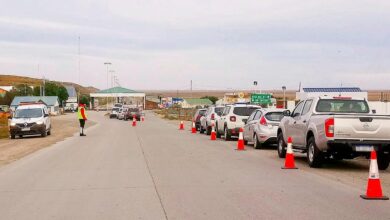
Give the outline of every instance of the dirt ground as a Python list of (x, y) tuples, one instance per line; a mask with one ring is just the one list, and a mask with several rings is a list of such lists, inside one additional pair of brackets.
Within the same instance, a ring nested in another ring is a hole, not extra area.
[[(56, 116), (51, 118), (52, 126), (52, 134), (44, 138), (35, 136), (27, 137), (20, 139), (18, 138), (14, 140), (8, 139), (0, 139), (0, 166), (8, 164), (32, 153), (43, 148), (51, 146), (56, 143), (61, 141), (68, 137), (72, 136), (79, 131), (79, 127), (76, 114), (72, 113), (68, 113), (64, 115)], [(87, 127), (93, 126), (95, 123), (89, 120), (86, 124)]]

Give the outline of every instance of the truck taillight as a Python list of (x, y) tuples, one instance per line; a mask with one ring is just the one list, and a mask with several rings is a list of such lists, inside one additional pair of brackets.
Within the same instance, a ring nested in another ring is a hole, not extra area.
[(267, 122), (264, 116), (262, 116), (260, 120), (260, 124), (266, 126), (267, 126)]
[(325, 131), (326, 137), (334, 137), (334, 118), (328, 118), (330, 119), (326, 119), (325, 122)]
[(213, 112), (211, 115), (211, 120), (214, 120), (215, 118), (215, 114)]
[(236, 117), (234, 116), (230, 116), (230, 120), (231, 122), (235, 122), (236, 121)]

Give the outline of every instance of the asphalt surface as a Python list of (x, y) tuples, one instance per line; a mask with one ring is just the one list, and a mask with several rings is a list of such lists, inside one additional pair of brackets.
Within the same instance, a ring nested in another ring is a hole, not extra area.
[(93, 220), (104, 219), (390, 219), (390, 201), (366, 201), (358, 198), (366, 189), (350, 186), (302, 169), (296, 170), (284, 170), (280, 168), (283, 161), (265, 156), (259, 151), (251, 149), (241, 152), (235, 150), (235, 142), (210, 141), (208, 136), (191, 134), (188, 130), (179, 131), (178, 126), (163, 120), (151, 114), (147, 114), (146, 121), (133, 128), (130, 123), (106, 118), (100, 113), (90, 112), (89, 116), (98, 124), (87, 130), (87, 137), (76, 136), (39, 151), (0, 169), (0, 220), (33, 219), (89, 219)]

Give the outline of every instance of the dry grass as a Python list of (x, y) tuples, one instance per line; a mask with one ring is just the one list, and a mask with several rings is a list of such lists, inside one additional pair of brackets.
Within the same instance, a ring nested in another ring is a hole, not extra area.
[(154, 112), (162, 117), (162, 118), (170, 120), (176, 120), (191, 121), (196, 109), (191, 109), (173, 108), (167, 108), (169, 109), (165, 109), (155, 110)]

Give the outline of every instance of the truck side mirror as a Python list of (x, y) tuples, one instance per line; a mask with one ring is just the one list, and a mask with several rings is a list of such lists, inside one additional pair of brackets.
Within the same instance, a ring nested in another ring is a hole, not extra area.
[(287, 117), (291, 116), (291, 111), (290, 110), (287, 110), (283, 111), (283, 116), (287, 116)]

